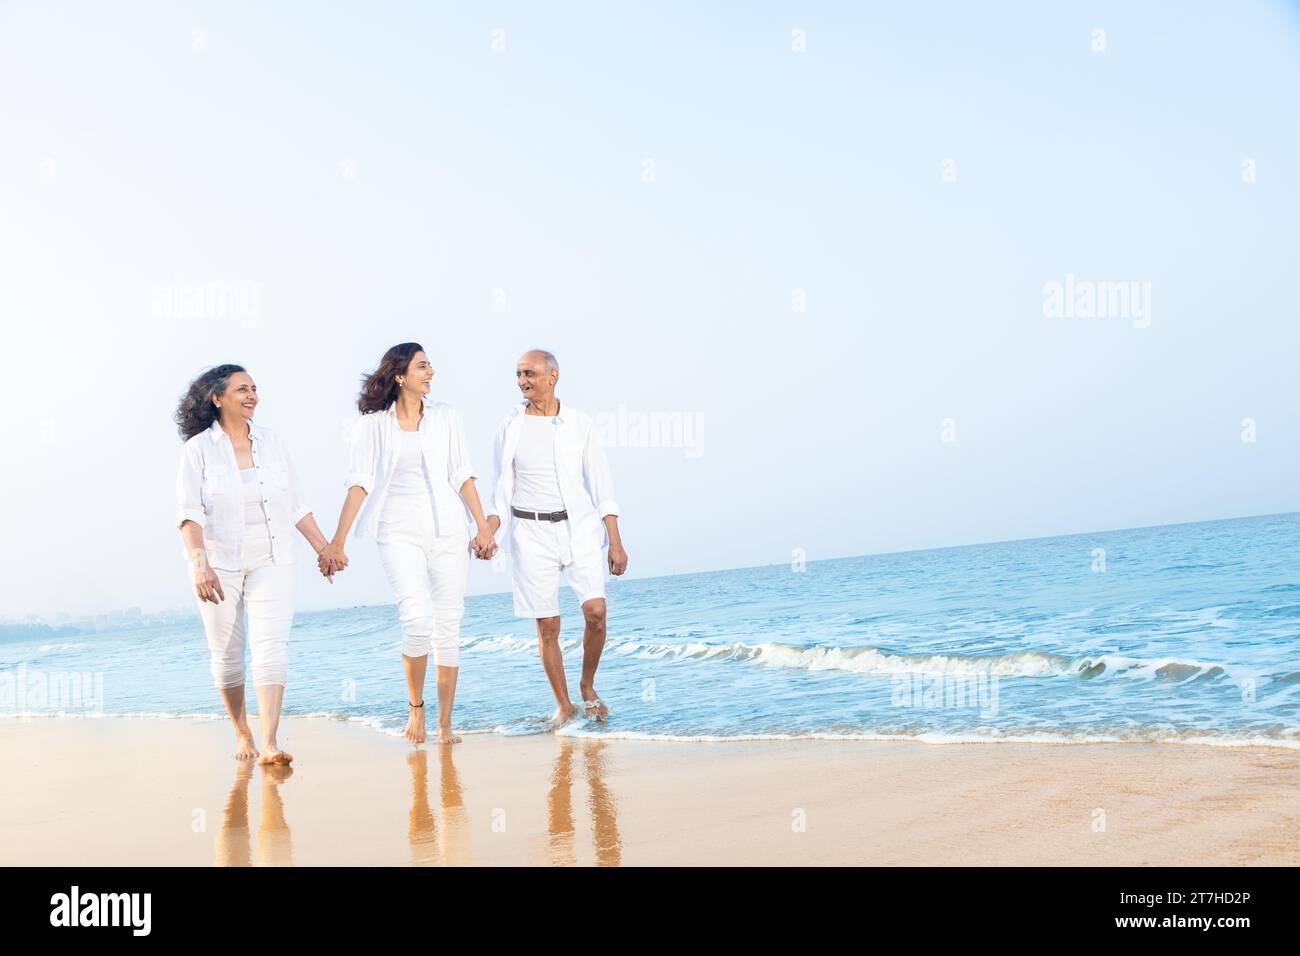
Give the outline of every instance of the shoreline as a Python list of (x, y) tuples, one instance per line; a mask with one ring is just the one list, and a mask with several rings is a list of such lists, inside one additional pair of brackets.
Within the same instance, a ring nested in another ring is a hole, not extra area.
[[(637, 731), (600, 730), (586, 733), (582, 717), (558, 731), (505, 731), (502, 727), (469, 729), (455, 728), (457, 735), (511, 739), (524, 737), (549, 736), (578, 740), (659, 742), (673, 744), (715, 744), (779, 742), (876, 743), (916, 744), (936, 747), (994, 745), (1082, 746), (1111, 744), (1300, 751), (1300, 739), (1215, 736), (1199, 731), (1183, 736), (1147, 737), (1122, 737), (1104, 734), (1072, 736), (1054, 733), (995, 736), (989, 735), (945, 735), (926, 733), (911, 736), (871, 733), (838, 734), (818, 732), (687, 736)], [(137, 720), (223, 722), (230, 718), (222, 713), (171, 714), (156, 712), (96, 713), (0, 713), (0, 721), (32, 722), (44, 720)], [(401, 739), (401, 728), (378, 726), (382, 718), (338, 715), (329, 713), (283, 715), (282, 721), (317, 721), (360, 726), (384, 737)]]
[(289, 717), (281, 725), (280, 743), (297, 758), (289, 772), (235, 762), (230, 727), (219, 717), (0, 720), (0, 754), (12, 771), (0, 800), (0, 864), (75, 865), (1122, 865), (1300, 865), (1300, 753), (1288, 748), (1177, 746), (1140, 742), (1075, 744), (1033, 743), (993, 747), (935, 745), (913, 741), (812, 740), (717, 741), (686, 748), (680, 742), (546, 734), (508, 737), (490, 732), (469, 733), (455, 747), (412, 747), (399, 737), (339, 718)]

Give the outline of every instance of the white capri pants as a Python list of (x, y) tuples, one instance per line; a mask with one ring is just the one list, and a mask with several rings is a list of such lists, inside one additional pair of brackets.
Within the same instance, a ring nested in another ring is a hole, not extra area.
[(251, 667), (254, 686), (284, 685), (287, 677), (287, 645), (293, 617), (296, 577), (294, 563), (276, 564), (272, 558), (270, 534), (266, 524), (246, 526), (242, 542), (243, 570), (214, 569), (226, 598), (217, 605), (199, 600), (199, 611), (208, 644), (212, 677), (217, 688), (230, 688), (245, 684), (245, 630), (251, 651)]
[(433, 652), (435, 666), (458, 667), (460, 634), (468, 572), (469, 544), (465, 527), (461, 525), (445, 535), (436, 536), (431, 501), (427, 495), (391, 495), (384, 503), (376, 538), (381, 561), (394, 592), (403, 636), (402, 651), (404, 656), (418, 658)]

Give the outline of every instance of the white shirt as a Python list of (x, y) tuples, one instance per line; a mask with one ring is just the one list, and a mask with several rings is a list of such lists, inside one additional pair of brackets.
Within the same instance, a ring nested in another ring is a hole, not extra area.
[[(417, 433), (423, 466), (428, 476), (437, 535), (468, 531), (468, 512), (458, 492), (464, 482), (475, 476), (465, 444), (462, 418), (454, 406), (426, 399)], [(399, 461), (401, 430), (396, 417), (396, 402), (386, 410), (362, 415), (353, 430), (346, 487), (360, 486), (368, 493), (358, 516), (355, 534), (359, 539), (377, 536), (380, 517)]]
[(399, 429), (399, 450), (397, 462), (389, 485), (388, 496), (429, 493), (430, 486), (425, 474), (420, 447), (421, 434), (417, 431), (409, 432)]
[(514, 461), (515, 477), (514, 501), (524, 510), (551, 512), (563, 510), (564, 506), (555, 463), (555, 429), (557, 425), (554, 417), (524, 415)]
[[(204, 545), (211, 567), (227, 570), (242, 569), (242, 540), (245, 523), (243, 484), (233, 445), (217, 420), (206, 430), (188, 440), (182, 448), (177, 477), (177, 526), (190, 519), (202, 528)], [(279, 565), (295, 561), (294, 528), (311, 510), (301, 502), (295, 473), (286, 449), (270, 429), (249, 423), (254, 468), (270, 533), (273, 561)]]
[[(561, 496), (568, 518), (573, 554), (579, 557), (607, 546), (607, 538), (603, 517), (620, 514), (606, 458), (591, 417), (582, 412), (562, 404), (558, 416), (544, 420), (552, 422), (554, 457)], [(496, 515), (502, 520), (496, 540), (503, 553), (510, 550), (513, 527), (515, 520), (510, 509), (515, 500), (515, 464), (518, 447), (526, 417), (527, 401), (523, 401), (499, 424), (494, 449), (494, 471), (493, 494), (486, 513)]]

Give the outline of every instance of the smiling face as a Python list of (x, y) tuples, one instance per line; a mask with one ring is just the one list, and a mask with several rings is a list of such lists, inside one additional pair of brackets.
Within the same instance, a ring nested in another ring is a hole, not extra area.
[(214, 403), (219, 409), (218, 413), (224, 421), (236, 424), (245, 423), (252, 418), (259, 401), (256, 385), (247, 373), (242, 371), (231, 374), (224, 392), (213, 396)]
[(413, 354), (410, 362), (405, 372), (396, 377), (400, 388), (405, 394), (420, 398), (430, 393), (431, 381), (435, 373), (424, 352), (418, 351)]
[(549, 401), (553, 394), (558, 377), (558, 370), (548, 369), (544, 355), (538, 352), (529, 352), (520, 357), (516, 367), (517, 384), (524, 398), (532, 402), (543, 403)]

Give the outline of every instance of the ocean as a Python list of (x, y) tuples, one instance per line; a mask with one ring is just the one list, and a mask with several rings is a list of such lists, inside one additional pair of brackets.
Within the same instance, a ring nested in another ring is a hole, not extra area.
[[(1038, 740), (1068, 742), (1132, 740), (1300, 747), (1300, 513), (1179, 525), (609, 582), (609, 637), (595, 686), (613, 713), (604, 725), (578, 719), (558, 734), (685, 741), (788, 738), (909, 739), (938, 743)], [(208, 674), (206, 649), (196, 616), (159, 625), (0, 644), (0, 714), (188, 717), (224, 714)], [(292, 632), (285, 713), (364, 722), (381, 732), (399, 733), (407, 716), (396, 613), (390, 605), (299, 613)], [(454, 725), (459, 732), (546, 733), (545, 719), (554, 709), (530, 622), (512, 617), (509, 594), (467, 597)], [(582, 619), (571, 592), (562, 588), (563, 644), (572, 698), (577, 701)]]

